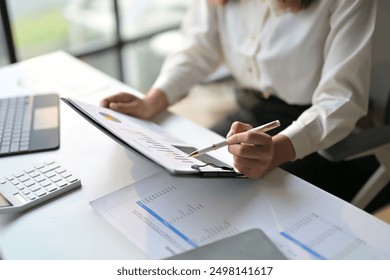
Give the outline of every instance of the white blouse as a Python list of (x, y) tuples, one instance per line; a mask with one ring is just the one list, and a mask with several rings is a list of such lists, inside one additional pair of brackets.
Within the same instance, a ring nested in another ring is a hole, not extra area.
[(221, 62), (225, 63), (240, 86), (265, 92), (275, 96), (290, 104), (313, 104), (301, 116), (281, 133), (287, 136), (292, 141), (296, 154), (296, 158), (301, 158), (315, 151), (329, 147), (349, 134), (353, 129), (358, 119), (365, 115), (368, 107), (369, 85), (371, 65), (371, 39), (375, 24), (376, 0), (317, 0), (307, 9), (294, 13), (288, 12), (276, 15), (271, 12), (266, 1), (256, 0), (231, 0), (224, 6), (210, 5), (207, 0), (193, 0), (181, 28), (184, 39), (182, 48), (169, 56), (164, 63), (160, 75), (153, 86), (166, 92), (169, 103), (173, 103), (185, 95), (193, 85), (201, 81), (215, 70)]

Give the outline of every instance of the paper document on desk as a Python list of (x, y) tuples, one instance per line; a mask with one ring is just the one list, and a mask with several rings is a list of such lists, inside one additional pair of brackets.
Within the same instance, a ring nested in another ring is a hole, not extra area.
[(145, 254), (154, 259), (166, 258), (233, 235), (254, 228), (261, 228), (287, 258), (294, 259), (381, 259), (390, 258), (389, 254), (383, 253), (381, 247), (355, 235), (352, 229), (339, 215), (345, 203), (293, 176), (287, 176), (280, 170), (276, 170), (264, 180), (199, 178), (177, 177), (162, 172), (128, 186), (91, 202), (92, 207), (115, 228), (142, 250)]
[(188, 145), (170, 135), (159, 126), (153, 122), (139, 119), (105, 108), (96, 106), (72, 99), (66, 98), (60, 98), (67, 104), (78, 113), (109, 136), (121, 144), (128, 148), (132, 148), (144, 155), (173, 174), (184, 175), (182, 174), (222, 177), (228, 177), (241, 176), (231, 166), (217, 159), (206, 154), (196, 158), (188, 157), (188, 154), (196, 150), (195, 148)]

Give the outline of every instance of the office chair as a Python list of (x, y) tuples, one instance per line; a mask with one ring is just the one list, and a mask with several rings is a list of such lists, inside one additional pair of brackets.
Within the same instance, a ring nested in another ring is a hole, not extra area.
[(364, 209), (387, 184), (390, 183), (390, 91), (386, 105), (383, 124), (378, 126), (364, 129), (357, 128), (355, 131), (345, 138), (328, 149), (320, 151), (321, 155), (332, 162), (336, 162), (344, 160), (349, 160), (371, 155), (374, 155), (379, 162), (379, 166), (351, 201), (351, 203), (360, 208)]
[[(374, 155), (380, 165), (350, 202), (363, 210), (390, 181), (390, 75), (390, 29), (388, 28), (390, 24), (390, 19), (388, 16), (390, 12), (390, 1), (386, 0), (377, 0), (377, 12), (376, 23), (373, 38), (373, 50), (370, 93), (370, 101), (372, 101), (374, 106), (370, 111), (376, 115), (376, 126), (371, 126), (368, 128), (359, 129), (358, 126), (354, 132), (333, 146), (325, 150), (320, 151), (320, 154), (329, 160), (334, 162), (359, 158), (365, 156)], [(383, 112), (380, 114), (376, 113)]]

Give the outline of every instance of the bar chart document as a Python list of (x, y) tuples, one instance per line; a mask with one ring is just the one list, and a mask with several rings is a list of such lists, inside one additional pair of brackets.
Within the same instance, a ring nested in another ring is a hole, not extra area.
[(109, 136), (127, 148), (134, 149), (164, 168), (173, 174), (180, 175), (197, 175), (213, 177), (230, 177), (241, 176), (228, 164), (206, 154), (196, 158), (188, 157), (188, 154), (196, 150), (195, 148), (171, 136), (158, 125), (150, 121), (138, 119), (109, 109), (96, 106), (72, 99), (66, 98), (61, 98), (65, 103), (90, 122)]
[[(367, 215), (360, 220), (352, 219), (354, 211), (360, 210), (293, 176), (285, 176), (284, 171), (277, 169), (263, 180), (252, 180), (240, 178), (191, 178), (172, 176), (165, 172), (158, 173), (91, 202), (91, 206), (109, 223), (143, 251), (149, 257), (155, 259), (166, 258), (239, 233), (254, 228), (261, 228), (288, 259), (390, 259), (390, 244), (386, 241), (390, 235), (390, 226)], [(379, 236), (374, 232), (382, 232)]]

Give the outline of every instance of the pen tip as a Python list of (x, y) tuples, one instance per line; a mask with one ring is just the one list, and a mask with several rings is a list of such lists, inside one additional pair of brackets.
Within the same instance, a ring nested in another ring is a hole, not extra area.
[(198, 153), (199, 152), (195, 151), (191, 153), (187, 156), (190, 157), (195, 157)]

